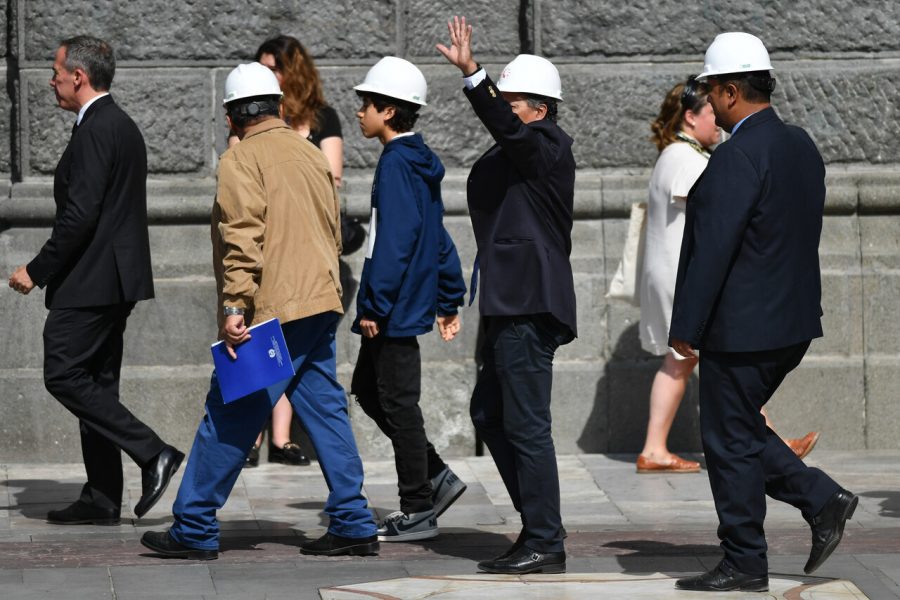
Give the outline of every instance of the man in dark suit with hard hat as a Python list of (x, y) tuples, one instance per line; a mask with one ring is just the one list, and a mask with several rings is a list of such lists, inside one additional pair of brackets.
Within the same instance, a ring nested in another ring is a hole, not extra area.
[(821, 336), (821, 287), (818, 249), (825, 196), (823, 159), (804, 130), (783, 123), (769, 104), (774, 85), (768, 54), (759, 38), (738, 32), (720, 34), (706, 52), (704, 73), (718, 125), (733, 135), (718, 147), (688, 198), (685, 228), (677, 277), (669, 344), (686, 357), (700, 350), (700, 418), (704, 452), (720, 526), (718, 531), (725, 558), (710, 572), (676, 581), (676, 588), (703, 591), (764, 591), (768, 589), (767, 547), (763, 527), (767, 495), (797, 507), (812, 528), (812, 547), (805, 571), (810, 574), (824, 562), (839, 543), (845, 526), (859, 500), (818, 469), (807, 467), (765, 422), (760, 412), (789, 372), (799, 364), (813, 339)]
[(467, 185), (468, 205), (478, 251), (471, 291), (474, 295), (479, 271), (482, 281), (478, 304), (485, 335), (481, 351), (483, 362), (469, 408), (474, 425), (490, 451), (523, 525), (519, 538), (504, 555), (477, 564), (483, 572), (512, 574), (565, 572), (565, 560), (558, 474), (552, 437), (550, 408), (553, 358), (558, 347), (571, 341), (576, 335), (575, 293), (570, 260), (575, 168), (571, 139), (556, 123), (556, 107), (562, 95), (558, 71), (548, 60), (534, 55), (519, 55), (503, 71), (496, 86), (470, 55), (471, 26), (455, 18), (449, 25), (452, 47), (437, 45), (446, 58), (463, 72), (468, 100), (496, 143), (473, 166)]

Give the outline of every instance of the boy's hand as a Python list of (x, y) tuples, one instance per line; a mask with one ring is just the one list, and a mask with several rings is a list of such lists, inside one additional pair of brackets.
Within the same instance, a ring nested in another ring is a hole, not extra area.
[(448, 22), (448, 27), (450, 35), (451, 46), (448, 48), (442, 44), (436, 44), (437, 50), (452, 64), (460, 68), (464, 76), (472, 75), (478, 68), (477, 64), (472, 57), (470, 41), (471, 43), (472, 26), (467, 24), (464, 15), (461, 19), (455, 15), (453, 20)]
[(460, 320), (458, 314), (453, 315), (437, 316), (437, 322), (441, 336), (444, 341), (450, 341), (453, 339), (460, 329)]
[(359, 325), (363, 335), (368, 338), (373, 338), (377, 336), (379, 332), (378, 322), (364, 318), (363, 317), (360, 321)]

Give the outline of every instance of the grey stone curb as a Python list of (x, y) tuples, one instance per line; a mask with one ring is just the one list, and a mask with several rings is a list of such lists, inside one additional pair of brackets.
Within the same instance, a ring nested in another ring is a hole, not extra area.
[[(827, 215), (873, 214), (900, 215), (900, 174), (883, 171), (857, 171), (840, 169), (827, 177), (828, 194), (825, 211)], [(637, 170), (623, 173), (600, 170), (583, 170), (576, 174), (575, 216), (579, 219), (627, 217), (632, 203), (645, 200), (649, 172)], [(150, 220), (155, 224), (208, 223), (216, 183), (212, 179), (182, 180), (152, 180), (148, 185)], [(44, 179), (19, 183), (0, 185), (0, 222), (8, 226), (44, 226), (51, 223), (55, 213), (51, 181)], [(347, 171), (342, 196), (348, 213), (364, 219), (368, 217), (370, 170)], [(465, 186), (467, 171), (463, 169), (449, 170), (442, 186), (447, 215), (466, 215)]]

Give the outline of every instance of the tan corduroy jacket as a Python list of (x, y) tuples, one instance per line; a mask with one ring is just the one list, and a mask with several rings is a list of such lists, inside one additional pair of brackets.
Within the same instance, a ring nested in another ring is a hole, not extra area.
[(245, 324), (254, 324), (276, 317), (283, 323), (329, 311), (342, 312), (338, 257), (341, 249), (339, 200), (325, 156), (319, 149), (292, 130), (281, 119), (273, 118), (249, 127), (242, 141), (222, 155), (218, 168), (217, 194), (212, 213), (213, 262), (219, 296), (219, 326), (223, 323), (222, 306), (245, 308)]

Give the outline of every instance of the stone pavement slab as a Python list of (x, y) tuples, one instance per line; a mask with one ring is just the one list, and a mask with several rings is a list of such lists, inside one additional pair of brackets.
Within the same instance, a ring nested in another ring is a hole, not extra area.
[[(628, 598), (632, 600), (663, 600), (669, 598), (684, 600), (709, 600), (710, 593), (673, 590), (674, 578), (656, 573), (644, 575), (570, 573), (562, 575), (505, 576), (501, 575), (427, 577), (407, 578), (347, 586), (333, 587), (320, 590), (321, 600), (360, 600), (366, 598), (385, 600), (491, 600), (498, 598), (516, 598), (520, 600), (535, 600), (579, 598)], [(789, 600), (801, 597), (837, 600), (863, 600), (868, 598), (851, 582), (844, 580), (823, 581), (818, 578), (802, 578), (792, 579), (770, 578), (768, 598), (775, 600)], [(723, 599), (760, 598), (758, 593), (730, 592), (715, 594), (716, 600)]]
[[(84, 477), (81, 464), (0, 464), (0, 599), (5, 600), (57, 599), (84, 600), (279, 599), (318, 600), (320, 589), (343, 588), (391, 580), (447, 578), (484, 583), (475, 563), (505, 551), (522, 527), (489, 456), (452, 459), (449, 464), (468, 485), (468, 491), (440, 518), (441, 536), (421, 543), (382, 544), (380, 556), (324, 558), (299, 555), (299, 545), (322, 534), (327, 524), (321, 508), (328, 489), (318, 468), (266, 464), (243, 471), (226, 506), (218, 514), (223, 533), (219, 559), (207, 563), (164, 559), (141, 547), (139, 540), (144, 531), (165, 529), (171, 522), (170, 508), (179, 484), (175, 480), (160, 503), (144, 519), (133, 518), (132, 508), (140, 494), (140, 472), (127, 462), (123, 520), (119, 526), (62, 526), (45, 523), (46, 511), (63, 506), (76, 498)], [(568, 455), (559, 457), (563, 518), (569, 535), (566, 541), (569, 576), (589, 580), (591, 586), (625, 586), (633, 598), (641, 585), (662, 587), (648, 594), (673, 592), (671, 578), (707, 570), (719, 560), (717, 524), (706, 474), (635, 474), (634, 455)], [(821, 583), (846, 579), (869, 598), (900, 599), (900, 477), (895, 466), (900, 462), (900, 451), (815, 452), (810, 463), (819, 466), (860, 496), (860, 506), (847, 528), (842, 545), (816, 575)], [(770, 501), (766, 527), (772, 578), (803, 583), (802, 571), (809, 549), (809, 530), (796, 510)], [(367, 462), (365, 493), (379, 516), (395, 510), (398, 502), (393, 460)], [(620, 597), (608, 587), (601, 597), (583, 582), (575, 590), (551, 591), (540, 597), (579, 600)], [(832, 586), (794, 597), (843, 598)], [(522, 592), (493, 589), (492, 598), (528, 599)], [(539, 589), (530, 580), (527, 590)]]

